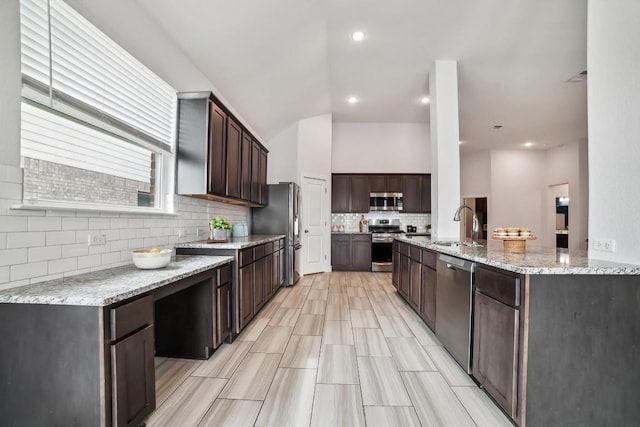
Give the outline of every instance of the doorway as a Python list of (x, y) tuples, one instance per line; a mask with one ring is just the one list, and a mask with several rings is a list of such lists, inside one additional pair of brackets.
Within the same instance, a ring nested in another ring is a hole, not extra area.
[(327, 214), (324, 212), (327, 207), (327, 184), (328, 180), (324, 178), (303, 175), (302, 180), (302, 205), (301, 209), (302, 215), (302, 250), (301, 271), (303, 275), (317, 273), (327, 271), (327, 246), (325, 243), (325, 237), (327, 234)]
[[(487, 197), (468, 197), (463, 199), (463, 203), (471, 207), (476, 213), (479, 223), (479, 227), (478, 240), (487, 240), (488, 208), (488, 201)], [(461, 219), (461, 236), (470, 239), (472, 238), (472, 213), (466, 209), (463, 211), (464, 215)]]
[(551, 207), (551, 216), (553, 224), (550, 228), (552, 232), (550, 236), (556, 248), (569, 248), (569, 188), (568, 184), (557, 184), (549, 187), (550, 198), (549, 203)]

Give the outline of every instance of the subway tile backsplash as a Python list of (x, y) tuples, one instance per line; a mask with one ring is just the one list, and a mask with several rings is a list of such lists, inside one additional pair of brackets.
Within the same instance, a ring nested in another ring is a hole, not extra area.
[(431, 214), (416, 214), (392, 212), (371, 212), (367, 213), (356, 213), (340, 214), (332, 213), (332, 227), (343, 225), (346, 232), (354, 232), (359, 230), (359, 222), (363, 214), (366, 219), (398, 219), (400, 222), (402, 231), (406, 231), (407, 225), (412, 225), (418, 227), (418, 232), (425, 232), (427, 224), (431, 224)]
[[(117, 213), (74, 211), (38, 211), (12, 210), (10, 206), (21, 203), (21, 172), (19, 167), (0, 165), (0, 289), (81, 274), (131, 263), (131, 249), (154, 246), (172, 248), (175, 244), (203, 240), (209, 236), (209, 218), (218, 215), (226, 217), (233, 223), (240, 221), (249, 222), (250, 209), (243, 207), (176, 195), (171, 196), (175, 214), (165, 216)], [(88, 246), (88, 234), (103, 234), (107, 236), (106, 245)]]

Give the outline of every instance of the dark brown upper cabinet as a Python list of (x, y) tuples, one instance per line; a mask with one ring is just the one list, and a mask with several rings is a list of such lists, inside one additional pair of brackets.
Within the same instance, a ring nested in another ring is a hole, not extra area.
[(178, 93), (178, 130), (176, 164), (176, 194), (186, 195), (248, 206), (262, 206), (266, 201), (266, 176), (268, 152), (210, 92)]
[(421, 180), (419, 175), (405, 175), (402, 179), (403, 207), (403, 213), (416, 213), (420, 212), (421, 202)]
[(226, 174), (226, 195), (230, 197), (239, 198), (241, 197), (241, 172), (242, 162), (241, 153), (242, 131), (241, 127), (231, 118), (227, 119), (226, 157), (227, 161)]
[(370, 193), (397, 193), (402, 192), (402, 181), (401, 179), (402, 175), (392, 174), (377, 174), (373, 175), (369, 176)]
[(362, 213), (369, 212), (369, 175), (334, 174), (332, 177), (332, 212), (337, 213)]

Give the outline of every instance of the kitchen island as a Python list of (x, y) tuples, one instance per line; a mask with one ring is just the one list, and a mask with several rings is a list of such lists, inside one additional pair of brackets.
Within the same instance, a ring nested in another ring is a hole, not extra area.
[(178, 256), (165, 268), (154, 270), (139, 270), (132, 265), (99, 271), (0, 291), (0, 396), (1, 424), (9, 426), (58, 426), (139, 425), (155, 408), (155, 380), (154, 355), (195, 358), (206, 358), (230, 333), (228, 322), (229, 303), (220, 297), (222, 289), (230, 287), (232, 257), (190, 257)]
[(640, 425), (640, 411), (637, 398), (640, 393), (640, 371), (637, 360), (640, 353), (640, 266), (590, 259), (585, 252), (529, 247), (525, 254), (504, 253), (501, 242), (490, 241), (485, 247), (448, 246), (436, 245), (429, 238), (401, 236), (395, 239), (393, 281), (399, 292), (437, 334), (439, 320), (448, 322), (447, 313), (438, 313), (438, 298), (447, 291), (439, 280), (443, 271), (456, 265), (434, 262), (443, 255), (476, 263), (473, 283), (466, 296), (471, 299), (470, 374), (519, 426), (543, 426)]

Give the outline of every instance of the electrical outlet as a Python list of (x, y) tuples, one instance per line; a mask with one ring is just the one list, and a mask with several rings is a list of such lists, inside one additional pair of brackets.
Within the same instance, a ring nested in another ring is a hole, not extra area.
[(181, 229), (179, 230), (178, 231), (178, 236), (179, 238), (183, 238), (187, 236), (187, 234), (188, 234), (186, 229)]
[(89, 234), (88, 237), (88, 245), (91, 246), (102, 245), (106, 245), (107, 241), (107, 239), (106, 234)]
[(613, 239), (594, 239), (593, 248), (596, 250), (610, 252), (615, 252), (615, 240)]
[(203, 234), (203, 230), (201, 228), (197, 228), (196, 231), (196, 236), (202, 236)]

